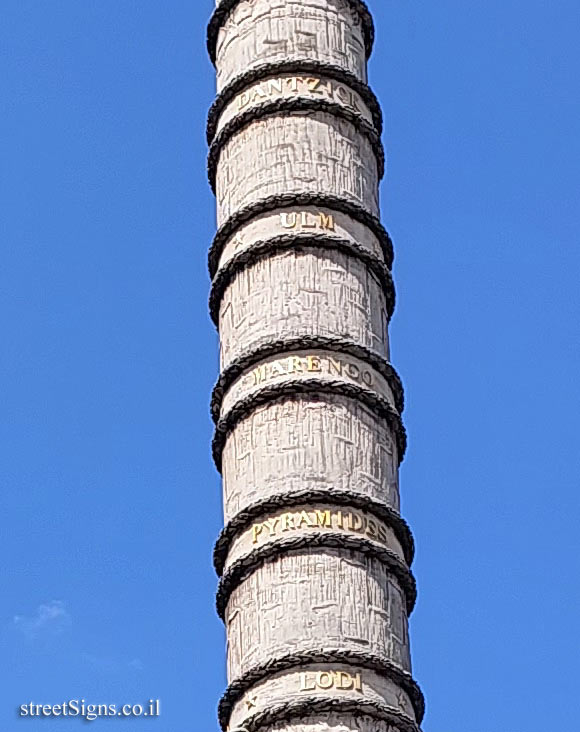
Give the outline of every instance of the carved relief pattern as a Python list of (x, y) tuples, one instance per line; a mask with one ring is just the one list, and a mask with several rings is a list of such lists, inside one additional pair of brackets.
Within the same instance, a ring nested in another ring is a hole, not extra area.
[(257, 120), (233, 136), (221, 149), (216, 180), (218, 225), (240, 208), (268, 195), (283, 192), (319, 191), (325, 193), (337, 193), (365, 207), (373, 214), (378, 214), (378, 169), (376, 157), (370, 141), (358, 132), (350, 122), (323, 112), (315, 112), (308, 115), (294, 116), (272, 116)]
[(353, 73), (362, 81), (366, 81), (366, 58), (363, 34), (360, 19), (346, 0), (241, 0), (231, 13), (219, 34), (216, 52), (217, 84), (219, 91), (239, 73), (265, 61), (312, 59), (338, 65)]
[(310, 206), (293, 206), (258, 215), (239, 227), (225, 244), (218, 262), (218, 269), (223, 268), (237, 255), (252, 248), (257, 241), (264, 241), (283, 234), (325, 233), (330, 236), (355, 242), (367, 250), (371, 254), (382, 259), (387, 264), (381, 245), (377, 237), (369, 228), (347, 215), (327, 207), (323, 209)]
[(225, 530), (216, 547), (216, 567), (220, 576), (216, 605), (227, 629), (227, 688), (218, 708), (223, 732), (419, 732), (425, 703), (412, 677), (407, 621), (417, 593), (409, 565), (413, 555), (413, 538), (400, 516), (398, 469), (406, 444), (399, 412), (403, 405), (402, 386), (390, 363), (388, 327), (394, 304), (391, 242), (380, 222), (378, 187), (384, 168), (380, 110), (367, 84), (366, 61), (374, 33), (364, 0), (218, 0), (207, 40), (216, 67), (219, 98), (210, 115), (208, 171), (216, 196), (219, 231), (210, 254), (211, 291), (210, 311), (220, 333), (220, 379), (211, 402), (216, 431), (213, 456), (222, 475)]
[(311, 486), (327, 488), (331, 497), (332, 491), (351, 490), (399, 510), (397, 447), (389, 426), (365, 405), (350, 399), (337, 396), (325, 396), (316, 401), (307, 399), (285, 400), (260, 407), (240, 422), (226, 440), (223, 457), (224, 510), (226, 521), (258, 498), (300, 490), (306, 481)]
[(313, 335), (350, 338), (387, 358), (389, 354), (387, 327), (389, 318), (385, 293), (375, 275), (356, 258), (333, 251), (290, 251), (257, 261), (238, 274), (223, 295), (220, 310), (220, 349), (222, 370), (244, 349), (261, 342), (286, 336)]
[(391, 660), (408, 671), (407, 622), (404, 595), (397, 582), (376, 559), (362, 557), (355, 552), (326, 550), (317, 554), (299, 553), (282, 557), (275, 563), (266, 563), (243, 582), (230, 597), (226, 626), (228, 634), (228, 678), (235, 678), (271, 657), (325, 646), (367, 651)]

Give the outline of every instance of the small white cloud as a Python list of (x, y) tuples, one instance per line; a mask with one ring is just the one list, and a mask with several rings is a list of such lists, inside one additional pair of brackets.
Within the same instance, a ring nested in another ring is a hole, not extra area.
[(16, 615), (13, 619), (13, 623), (15, 628), (30, 640), (34, 640), (40, 637), (57, 635), (63, 632), (71, 623), (71, 618), (66, 609), (65, 604), (61, 601), (54, 600), (46, 604), (39, 605), (35, 615), (31, 617)]

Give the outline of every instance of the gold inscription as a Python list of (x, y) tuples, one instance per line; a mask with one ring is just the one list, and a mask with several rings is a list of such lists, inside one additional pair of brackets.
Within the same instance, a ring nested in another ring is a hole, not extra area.
[(292, 356), (256, 367), (246, 378), (250, 382), (255, 386), (281, 376), (289, 375), (295, 373), (325, 373), (329, 375), (343, 376), (351, 380), (369, 387), (373, 386), (373, 374), (368, 370), (360, 367), (355, 363), (332, 356), (323, 356), (309, 355), (305, 357)]
[(362, 682), (360, 673), (352, 675), (344, 671), (321, 671), (317, 672), (300, 672), (300, 691), (328, 690), (333, 688), (340, 690), (354, 690), (362, 692)]
[(282, 96), (286, 93), (298, 94), (304, 92), (335, 101), (336, 100), (356, 111), (361, 113), (360, 98), (357, 94), (347, 87), (331, 80), (323, 80), (318, 77), (301, 77), (295, 76), (293, 77), (271, 79), (263, 82), (241, 93), (237, 98), (238, 109), (241, 110), (252, 104), (258, 103), (266, 99)]
[(345, 511), (322, 508), (283, 513), (278, 517), (255, 523), (252, 527), (252, 540), (254, 545), (263, 540), (274, 538), (290, 531), (299, 531), (309, 528), (320, 528), (333, 530), (347, 531), (360, 534), (376, 540), (386, 545), (388, 541), (388, 531), (386, 525), (380, 521), (354, 510)]
[(318, 229), (328, 231), (334, 231), (334, 219), (333, 215), (320, 212), (316, 214), (304, 211), (300, 212), (280, 213), (280, 219), (282, 228), (289, 229), (294, 229), (298, 228), (305, 229)]

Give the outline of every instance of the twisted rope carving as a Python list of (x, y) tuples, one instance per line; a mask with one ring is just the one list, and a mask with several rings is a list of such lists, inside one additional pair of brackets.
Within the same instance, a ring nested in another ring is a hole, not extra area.
[[(241, 0), (222, 0), (211, 16), (207, 30), (207, 49), (210, 58), (215, 67), (216, 59), (216, 50), (219, 31), (232, 11)], [(374, 23), (370, 12), (364, 0), (346, 0), (349, 5), (359, 16), (362, 24), (366, 55), (367, 59), (371, 54), (375, 36)]]
[(298, 252), (308, 248), (337, 250), (343, 254), (360, 260), (375, 274), (385, 296), (387, 315), (390, 322), (395, 306), (395, 290), (391, 274), (382, 260), (357, 242), (321, 233), (300, 233), (296, 234), (280, 234), (265, 240), (258, 240), (248, 247), (232, 257), (217, 273), (211, 285), (209, 304), (210, 316), (219, 331), (219, 313), (221, 301), (225, 290), (237, 275), (247, 267), (264, 258), (292, 249)]
[(413, 574), (392, 550), (378, 545), (362, 537), (346, 535), (335, 532), (330, 532), (280, 539), (269, 543), (240, 558), (223, 574), (219, 582), (216, 597), (216, 607), (219, 617), (224, 620), (226, 607), (233, 591), (249, 576), (266, 563), (274, 562), (283, 554), (304, 549), (329, 549), (352, 550), (370, 558), (376, 559), (385, 565), (399, 583), (406, 597), (406, 605), (408, 616), (412, 613), (417, 597), (416, 583)]
[(351, 72), (337, 65), (314, 60), (304, 59), (262, 63), (235, 77), (218, 95), (209, 110), (206, 131), (208, 146), (212, 141), (216, 132), (219, 118), (226, 107), (241, 91), (259, 81), (285, 74), (315, 74), (332, 79), (349, 87), (359, 95), (370, 111), (378, 134), (382, 134), (383, 126), (382, 112), (376, 96), (369, 86), (360, 80)]
[(360, 401), (370, 407), (380, 418), (384, 418), (394, 434), (398, 450), (398, 460), (399, 466), (403, 459), (407, 444), (406, 432), (399, 414), (383, 397), (370, 390), (355, 384), (348, 384), (338, 380), (305, 379), (305, 380), (288, 380), (264, 387), (245, 397), (235, 404), (229, 412), (220, 419), (216, 427), (212, 443), (212, 453), (217, 470), (221, 473), (221, 460), (223, 448), (228, 435), (238, 422), (258, 407), (271, 401), (283, 399), (295, 399), (307, 394), (312, 401), (318, 401), (322, 395), (327, 394), (344, 396)]
[(281, 113), (295, 114), (299, 113), (320, 112), (342, 118), (351, 124), (361, 134), (367, 137), (370, 143), (377, 162), (377, 173), (379, 181), (383, 178), (385, 171), (385, 153), (380, 137), (373, 125), (368, 122), (363, 116), (337, 103), (322, 99), (299, 98), (282, 98), (262, 103), (251, 108), (231, 119), (220, 131), (214, 139), (210, 147), (207, 162), (208, 179), (212, 192), (216, 193), (216, 178), (218, 164), (222, 149), (233, 136), (254, 122), (265, 118), (275, 116)]
[(373, 514), (391, 528), (402, 547), (407, 564), (411, 566), (414, 556), (415, 548), (413, 536), (407, 522), (395, 510), (364, 495), (350, 491), (330, 491), (326, 489), (306, 489), (290, 493), (279, 494), (254, 502), (238, 513), (221, 531), (214, 547), (213, 560), (216, 573), (221, 576), (230, 547), (235, 537), (246, 529), (256, 518), (281, 509), (313, 504), (320, 502), (367, 511)]
[(251, 687), (269, 677), (279, 673), (308, 665), (330, 663), (341, 664), (364, 668), (385, 676), (401, 687), (409, 696), (419, 724), (423, 721), (425, 710), (425, 700), (421, 690), (412, 676), (389, 660), (375, 653), (341, 649), (320, 649), (300, 651), (269, 660), (255, 667), (241, 677), (230, 683), (218, 705), (218, 716), (221, 724), (227, 724), (234, 706), (238, 701)]
[(219, 228), (210, 247), (208, 258), (208, 265), (211, 278), (215, 276), (221, 254), (226, 243), (239, 227), (256, 216), (282, 208), (301, 206), (315, 206), (332, 209), (348, 215), (371, 230), (378, 239), (385, 258), (386, 266), (391, 270), (394, 256), (392, 240), (384, 227), (378, 218), (360, 205), (352, 201), (335, 195), (318, 192), (304, 192), (302, 193), (285, 193), (268, 196), (239, 209), (228, 218)]
[[(363, 699), (355, 699), (336, 697), (321, 697), (312, 695), (302, 697), (269, 707), (248, 717), (244, 722), (244, 726), (248, 732), (261, 732), (264, 728), (269, 729), (282, 723), (289, 723), (294, 720), (302, 721), (323, 714), (332, 713), (351, 714), (357, 717), (366, 716), (396, 726), (398, 732), (421, 732), (418, 725), (409, 717), (395, 708), (380, 702)], [(226, 732), (227, 728), (222, 723), (222, 731)]]
[(231, 363), (222, 372), (212, 392), (210, 407), (212, 417), (215, 423), (219, 418), (222, 401), (225, 393), (239, 376), (247, 369), (263, 359), (276, 354), (305, 350), (318, 349), (349, 354), (368, 363), (385, 378), (393, 392), (396, 410), (401, 414), (404, 409), (404, 393), (401, 379), (392, 365), (381, 355), (365, 346), (356, 343), (350, 340), (338, 337), (315, 335), (273, 340), (268, 339), (255, 345), (243, 352)]

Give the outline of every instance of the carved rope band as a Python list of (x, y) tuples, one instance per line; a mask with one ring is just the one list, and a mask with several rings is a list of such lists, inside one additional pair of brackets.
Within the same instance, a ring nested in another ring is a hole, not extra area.
[(263, 359), (277, 354), (310, 349), (330, 350), (335, 352), (349, 354), (366, 362), (378, 371), (387, 381), (393, 392), (396, 410), (401, 414), (404, 410), (404, 394), (402, 382), (394, 367), (381, 355), (367, 347), (350, 340), (338, 337), (316, 335), (318, 336), (300, 336), (293, 338), (273, 340), (269, 339), (241, 353), (221, 374), (212, 392), (210, 408), (212, 417), (215, 423), (219, 418), (224, 394), (239, 376), (247, 369)]
[(379, 219), (373, 214), (359, 204), (339, 196), (318, 192), (305, 192), (303, 193), (284, 193), (268, 196), (237, 210), (220, 226), (209, 249), (208, 264), (211, 278), (215, 276), (219, 260), (224, 247), (228, 240), (240, 226), (257, 216), (278, 209), (299, 206), (318, 206), (336, 210), (349, 216), (370, 229), (378, 239), (385, 258), (386, 266), (391, 269), (394, 257), (392, 240)]
[(240, 400), (217, 424), (212, 443), (212, 454), (217, 469), (220, 473), (223, 448), (228, 435), (241, 420), (261, 405), (282, 399), (296, 399), (303, 395), (308, 395), (310, 399), (318, 401), (321, 395), (337, 395), (358, 400), (370, 407), (380, 418), (384, 418), (395, 435), (398, 451), (399, 466), (403, 459), (407, 444), (406, 432), (399, 414), (385, 399), (369, 389), (353, 384), (348, 384), (338, 380), (323, 381), (314, 378), (301, 381), (290, 380), (267, 386)]
[(209, 304), (210, 316), (219, 331), (219, 313), (221, 301), (225, 291), (237, 274), (258, 261), (281, 252), (291, 249), (299, 251), (305, 248), (332, 249), (360, 260), (374, 273), (380, 284), (385, 295), (387, 314), (389, 322), (393, 314), (395, 305), (395, 290), (391, 274), (382, 260), (357, 242), (321, 233), (309, 234), (280, 234), (265, 240), (258, 240), (250, 246), (232, 257), (217, 273), (211, 285)]
[(368, 139), (376, 158), (378, 180), (382, 179), (385, 172), (385, 153), (380, 137), (372, 124), (366, 121), (363, 116), (335, 102), (320, 99), (298, 98), (284, 98), (263, 103), (251, 108), (231, 119), (220, 131), (210, 146), (207, 163), (208, 181), (215, 195), (217, 169), (222, 149), (232, 137), (255, 121), (285, 113), (299, 113), (320, 112), (342, 118), (351, 124), (357, 131)]
[[(357, 717), (368, 716), (378, 721), (383, 721), (396, 727), (399, 732), (420, 732), (419, 726), (409, 717), (397, 709), (378, 702), (367, 700), (353, 700), (344, 698), (322, 698), (314, 696), (310, 696), (274, 705), (249, 717), (243, 724), (247, 732), (262, 732), (275, 726), (279, 727), (281, 723), (285, 722), (289, 723), (293, 720), (303, 721), (324, 714), (330, 713), (351, 714)], [(227, 728), (222, 725), (222, 731), (226, 732)]]
[[(210, 19), (207, 30), (207, 48), (211, 61), (215, 66), (216, 60), (216, 50), (219, 31), (234, 8), (236, 7), (240, 0), (222, 0), (214, 11)], [(371, 55), (375, 34), (374, 27), (374, 23), (370, 12), (364, 0), (346, 0), (350, 6), (360, 17), (363, 29), (366, 54), (367, 58)]]
[(220, 700), (218, 708), (218, 716), (221, 724), (227, 725), (234, 705), (251, 687), (272, 675), (309, 664), (319, 664), (332, 663), (356, 666), (374, 671), (391, 679), (406, 692), (411, 700), (419, 724), (423, 721), (425, 710), (425, 701), (422, 691), (411, 675), (380, 655), (368, 652), (339, 649), (318, 649), (309, 651), (300, 651), (277, 658), (273, 658), (249, 671), (242, 677), (231, 682)]
[(378, 134), (382, 134), (383, 126), (382, 112), (376, 96), (369, 86), (360, 80), (351, 72), (337, 65), (313, 60), (305, 59), (263, 63), (235, 77), (218, 95), (209, 110), (206, 131), (208, 146), (212, 141), (216, 132), (220, 116), (229, 103), (235, 98), (238, 93), (256, 82), (281, 74), (317, 74), (345, 84), (358, 94), (370, 110)]
[(214, 547), (213, 558), (216, 573), (221, 576), (230, 547), (236, 536), (247, 528), (257, 518), (274, 510), (299, 506), (323, 501), (344, 507), (366, 510), (385, 522), (394, 532), (402, 547), (407, 563), (410, 567), (413, 561), (415, 548), (413, 536), (407, 522), (395, 510), (364, 495), (350, 491), (330, 491), (326, 489), (306, 489), (290, 493), (278, 494), (251, 504), (241, 511), (222, 529)]
[(408, 616), (412, 613), (417, 597), (416, 583), (413, 574), (403, 561), (391, 550), (380, 546), (362, 537), (351, 536), (332, 532), (333, 533), (316, 534), (280, 539), (258, 548), (237, 560), (220, 578), (216, 595), (216, 607), (219, 617), (224, 620), (226, 607), (233, 591), (246, 579), (264, 564), (276, 561), (283, 554), (304, 549), (328, 549), (351, 550), (382, 562), (398, 581), (406, 597), (406, 605)]

